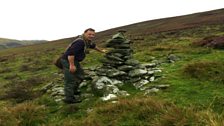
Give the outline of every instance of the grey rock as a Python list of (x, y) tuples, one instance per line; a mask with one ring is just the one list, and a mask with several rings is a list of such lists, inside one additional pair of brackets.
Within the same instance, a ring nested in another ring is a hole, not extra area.
[(114, 69), (109, 70), (107, 72), (107, 76), (111, 77), (115, 77), (120, 76), (127, 75), (127, 73), (123, 71), (121, 71)]
[(117, 94), (117, 95), (122, 96), (129, 96), (130, 94), (126, 91), (119, 91)]
[(79, 88), (86, 87), (88, 84), (85, 80), (79, 85)]
[(121, 81), (114, 79), (112, 79), (112, 85), (115, 85), (120, 87), (123, 86), (124, 83)]
[(162, 63), (162, 61), (156, 60), (152, 60), (151, 63), (156, 63), (154, 64), (158, 65)]
[(124, 57), (125, 56), (119, 53), (113, 53), (113, 55), (120, 58)]
[(113, 55), (106, 55), (105, 57), (109, 59), (109, 60), (113, 60), (117, 61), (124, 62), (124, 60), (120, 58)]
[(135, 66), (135, 69), (143, 69), (147, 70), (145, 66), (143, 64), (139, 64)]
[(147, 73), (149, 75), (153, 75), (154, 73), (154, 71), (152, 70), (148, 70)]
[(131, 44), (133, 42), (130, 40), (126, 40), (122, 43), (127, 44)]
[(153, 69), (154, 73), (161, 73), (163, 71), (161, 69), (155, 68), (157, 69)]
[(91, 92), (92, 91), (92, 87), (90, 86), (88, 86), (86, 90), (86, 92)]
[(123, 57), (123, 59), (128, 60), (128, 59), (132, 59), (132, 55), (127, 55)]
[(125, 82), (129, 83), (133, 83), (137, 82), (141, 80), (141, 77), (135, 77), (133, 78), (132, 78), (129, 80)]
[(130, 59), (126, 61), (125, 64), (133, 66), (135, 66), (139, 64), (139, 61), (132, 59)]
[(101, 62), (107, 66), (108, 66), (108, 64), (111, 66), (115, 66), (125, 64), (123, 62), (119, 61), (110, 60), (106, 59), (108, 60), (102, 60)]
[(144, 95), (148, 95), (155, 94), (160, 90), (156, 88), (151, 88), (153, 89), (146, 90)]
[(102, 76), (106, 76), (107, 74), (106, 73), (107, 69), (101, 68), (97, 70), (96, 73), (98, 75)]
[[(85, 74), (91, 75), (91, 76), (95, 75), (95, 70), (93, 71), (94, 70), (84, 69)], [(97, 70), (97, 69), (96, 68), (96, 70)]]
[(91, 87), (94, 94), (98, 96), (103, 96), (104, 94), (108, 94), (109, 92), (107, 86), (112, 84), (112, 80), (105, 76), (101, 77), (99, 77), (94, 79), (92, 82), (92, 83)]
[(88, 113), (90, 113), (94, 110), (92, 108), (88, 108), (86, 111)]
[(41, 91), (45, 93), (55, 85), (53, 84), (55, 83), (51, 82), (41, 88)]
[(180, 60), (179, 56), (173, 55), (175, 54), (170, 54), (170, 56), (169, 54), (167, 58), (169, 62), (174, 62)]
[(106, 41), (106, 47), (113, 47), (115, 45), (121, 44), (125, 42), (125, 40), (123, 39), (110, 39)]
[(116, 49), (130, 49), (130, 44), (121, 44), (117, 45), (112, 46)]
[(116, 104), (114, 103), (118, 103), (118, 101), (111, 101), (111, 103)]
[(52, 88), (53, 93), (54, 92), (57, 92), (64, 89), (63, 87), (56, 87)]
[(130, 49), (114, 49), (109, 52), (108, 51), (109, 54), (113, 53), (111, 54), (115, 53), (119, 53), (123, 55), (132, 55), (130, 54), (134, 51)]
[(148, 81), (152, 82), (155, 81), (155, 77), (154, 76), (150, 77), (150, 80)]
[(140, 80), (142, 81), (132, 84), (138, 89), (139, 89), (143, 87), (144, 86), (150, 82), (147, 80)]
[(115, 85), (107, 85), (106, 88), (107, 92), (105, 93), (110, 94), (111, 93), (116, 94), (120, 91), (119, 90)]
[(156, 67), (156, 63), (146, 63), (141, 65), (145, 66), (143, 67), (149, 68)]
[(82, 69), (89, 71), (94, 71), (99, 67), (97, 66), (91, 66), (89, 67), (85, 67)]
[(54, 100), (57, 102), (61, 102), (62, 100), (62, 98), (59, 98)]
[(166, 89), (170, 87), (170, 85), (166, 84), (162, 85), (156, 85), (155, 87), (159, 89)]
[(85, 93), (81, 94), (81, 97), (84, 99), (89, 98), (95, 96), (93, 94), (89, 93)]
[(140, 76), (147, 74), (147, 71), (142, 69), (136, 69), (134, 70), (133, 70), (129, 72), (129, 76), (133, 77)]
[(119, 33), (116, 34), (112, 36), (112, 39), (121, 39), (125, 40), (125, 38), (124, 34), (123, 34), (119, 32)]
[(128, 71), (133, 70), (133, 66), (128, 65), (125, 65), (118, 67), (118, 70), (124, 71)]
[(107, 78), (109, 77), (102, 76), (104, 77), (99, 77), (97, 80), (96, 79), (94, 84), (96, 89), (102, 89), (106, 86), (105, 85), (111, 84), (112, 83), (111, 79)]
[(118, 97), (114, 94), (108, 94), (108, 95), (101, 98), (103, 101), (113, 100), (117, 98)]

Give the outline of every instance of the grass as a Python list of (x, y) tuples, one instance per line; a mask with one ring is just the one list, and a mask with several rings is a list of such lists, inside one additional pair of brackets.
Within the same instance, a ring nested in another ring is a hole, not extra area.
[(191, 78), (195, 78), (201, 81), (211, 80), (212, 81), (216, 82), (218, 84), (224, 84), (223, 77), (224, 79), (224, 64), (223, 62), (215, 61), (197, 61), (199, 62), (187, 64), (183, 69), (184, 72), (186, 76), (189, 76)]
[(43, 106), (39, 106), (29, 102), (25, 103), (22, 103), (17, 105), (13, 107), (7, 107), (1, 108), (0, 115), (0, 124), (4, 126), (10, 125), (27, 126), (31, 125), (36, 126), (37, 126), (44, 123), (46, 120), (46, 116), (44, 116), (46, 113), (45, 107)]
[(69, 120), (64, 121), (64, 124), (69, 125), (73, 124), (74, 125), (98, 126), (104, 126), (108, 125), (112, 126), (135, 125), (144, 125), (157, 126), (178, 125), (180, 126), (185, 125), (192, 125), (196, 126), (205, 125), (211, 125), (215, 126), (224, 124), (223, 120), (221, 120), (222, 116), (213, 115), (213, 113), (209, 109), (201, 111), (193, 108), (185, 108), (183, 109), (165, 101), (155, 100), (155, 98), (149, 97), (145, 97), (141, 98), (137, 97), (138, 98), (124, 99), (120, 99), (118, 103), (115, 104), (107, 103), (99, 105), (91, 112), (89, 114), (85, 119), (81, 120), (67, 119)]
[[(130, 84), (126, 84), (120, 88), (126, 90), (132, 96), (120, 98), (118, 103), (114, 104), (110, 102), (103, 102), (96, 96), (91, 97), (87, 100), (77, 105), (67, 105), (55, 102), (48, 94), (32, 95), (42, 86), (57, 79), (53, 74), (61, 72), (53, 65), (53, 61), (63, 50), (69, 42), (64, 40), (56, 42), (53, 47), (50, 43), (41, 44), (33, 46), (28, 46), (21, 48), (17, 48), (0, 51), (0, 85), (1, 96), (5, 93), (12, 96), (0, 101), (1, 110), (0, 113), (0, 125), (73, 125), (100, 126), (109, 125), (113, 126), (134, 125), (153, 125), (157, 126), (174, 125), (193, 125), (191, 126), (209, 125), (214, 126), (223, 125), (223, 114), (224, 94), (223, 75), (224, 51), (210, 48), (195, 47), (190, 44), (196, 40), (200, 40), (207, 36), (218, 35), (224, 35), (224, 31), (221, 29), (222, 25), (214, 25), (191, 29), (187, 29), (173, 33), (167, 32), (163, 32), (159, 34), (146, 35), (145, 39), (134, 42), (132, 46), (135, 52), (133, 57), (143, 63), (157, 60), (161, 62), (160, 67), (162, 71), (163, 78), (151, 83), (152, 85), (161, 84), (169, 84), (170, 88), (160, 92), (154, 97), (149, 97), (143, 96), (143, 93), (137, 90)], [(95, 51), (91, 51), (82, 63), (83, 67), (101, 66), (100, 60), (104, 59), (102, 54)], [(170, 53), (176, 55), (181, 59), (173, 63), (167, 63), (167, 57)], [(26, 99), (22, 96), (32, 96)], [(12, 102), (16, 100), (20, 100), (17, 102)]]

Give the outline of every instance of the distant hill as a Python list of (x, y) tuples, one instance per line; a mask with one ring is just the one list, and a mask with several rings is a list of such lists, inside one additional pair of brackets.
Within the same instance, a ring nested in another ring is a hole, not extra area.
[(30, 45), (40, 43), (46, 42), (48, 41), (42, 40), (16, 40), (12, 39), (0, 38), (0, 50), (8, 48), (18, 47), (26, 45)]
[(203, 25), (222, 24), (224, 23), (224, 9), (217, 9), (219, 10), (215, 10), (204, 12), (196, 13), (187, 15), (172, 17), (160, 19), (158, 19), (146, 21), (141, 22), (128, 25), (110, 29), (97, 33), (96, 38), (97, 41), (102, 42), (106, 40), (105, 38), (109, 38), (109, 36), (110, 36), (116, 33), (116, 32), (121, 29), (127, 31), (126, 35), (129, 35), (129, 38), (135, 39), (142, 38), (145, 36), (152, 34), (157, 33), (168, 31), (174, 31), (199, 27)]

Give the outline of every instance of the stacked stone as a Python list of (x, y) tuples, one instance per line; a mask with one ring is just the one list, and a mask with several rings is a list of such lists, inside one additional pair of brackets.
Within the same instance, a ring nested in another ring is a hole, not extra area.
[(106, 46), (113, 49), (106, 54), (105, 56), (105, 60), (101, 61), (103, 62), (103, 66), (102, 68), (98, 70), (98, 75), (108, 76), (108, 77), (124, 81), (124, 80), (128, 80), (130, 79), (128, 73), (132, 70), (136, 69), (137, 66), (139, 66), (139, 62), (135, 60), (132, 59), (132, 55), (133, 51), (131, 48), (131, 41), (125, 38), (124, 33), (124, 31), (120, 31), (119, 33), (115, 34), (112, 38), (107, 41), (107, 45)]

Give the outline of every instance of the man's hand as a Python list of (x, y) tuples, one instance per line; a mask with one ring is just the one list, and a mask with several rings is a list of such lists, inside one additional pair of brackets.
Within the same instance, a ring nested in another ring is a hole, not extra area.
[(75, 73), (76, 69), (77, 68), (73, 65), (70, 65), (69, 70), (71, 73)]
[(73, 73), (76, 71), (76, 68), (74, 64), (75, 57), (72, 55), (73, 56), (68, 56), (69, 66), (69, 70), (72, 74)]
[(105, 49), (102, 49), (101, 52), (103, 53), (107, 53), (109, 51)]
[(107, 53), (108, 51), (105, 49), (100, 49), (100, 48), (96, 46), (95, 49), (96, 50), (99, 52), (103, 53)]

